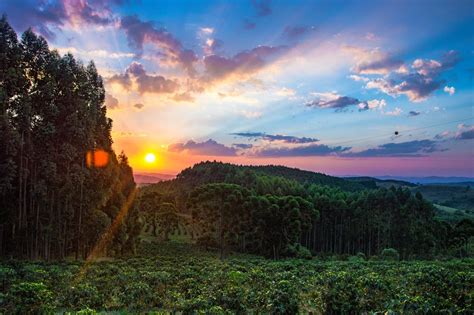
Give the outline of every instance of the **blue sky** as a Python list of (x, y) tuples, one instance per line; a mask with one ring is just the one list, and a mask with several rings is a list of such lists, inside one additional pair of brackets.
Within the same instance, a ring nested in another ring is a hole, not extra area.
[[(7, 14), (10, 22), (19, 34), (29, 27), (47, 38), (50, 45), (62, 54), (70, 52), (85, 63), (93, 59), (105, 81), (108, 113), (114, 121), (113, 135), (116, 149), (127, 152), (134, 168), (139, 171), (174, 173), (201, 160), (219, 160), (245, 164), (281, 164), (337, 175), (443, 175), (474, 176), (473, 151), (474, 3), (470, 1), (165, 1), (100, 0), (11, 1), (0, 2), (0, 11)], [(142, 158), (150, 151), (158, 156), (158, 163), (146, 164)]]

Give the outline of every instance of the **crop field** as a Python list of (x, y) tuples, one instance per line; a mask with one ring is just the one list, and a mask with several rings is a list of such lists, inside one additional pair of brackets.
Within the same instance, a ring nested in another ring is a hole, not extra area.
[(289, 259), (275, 261), (247, 255), (229, 255), (223, 260), (219, 260), (217, 252), (203, 250), (190, 244), (170, 243), (147, 243), (140, 248), (138, 256), (118, 259), (104, 259), (92, 262), (66, 262), (60, 263), (5, 261), (0, 264), (0, 312), (23, 314), (30, 313), (75, 312), (90, 314), (97, 312), (153, 312), (157, 313), (173, 311), (185, 313), (292, 313), (368, 313), (389, 311), (426, 313), (439, 312), (468, 313), (474, 310), (474, 260), (428, 261), (410, 261), (400, 262), (371, 260), (365, 261), (363, 257), (351, 256), (346, 261), (316, 258), (311, 260)]

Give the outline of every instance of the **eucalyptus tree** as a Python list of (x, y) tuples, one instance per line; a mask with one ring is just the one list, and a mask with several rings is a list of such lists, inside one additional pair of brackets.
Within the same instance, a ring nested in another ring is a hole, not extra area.
[[(0, 206), (2, 219), (0, 225), (0, 254), (33, 258), (61, 258), (74, 254), (77, 258), (86, 256), (103, 233), (115, 218), (120, 208), (134, 187), (132, 172), (126, 159), (118, 160), (112, 149), (111, 129), (113, 124), (108, 117), (104, 101), (105, 92), (102, 80), (93, 63), (85, 66), (70, 54), (61, 57), (56, 51), (50, 50), (45, 39), (37, 35), (30, 29), (23, 33), (20, 42), (4, 16), (0, 20)], [(102, 168), (86, 168), (85, 161), (87, 153), (101, 150), (107, 154), (109, 163)]]

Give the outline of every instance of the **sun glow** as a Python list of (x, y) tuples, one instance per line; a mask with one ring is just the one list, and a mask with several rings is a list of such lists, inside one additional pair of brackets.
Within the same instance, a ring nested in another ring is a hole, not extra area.
[(148, 163), (150, 163), (150, 164), (155, 162), (156, 161), (156, 157), (155, 154), (151, 153), (147, 153), (145, 157), (145, 161)]

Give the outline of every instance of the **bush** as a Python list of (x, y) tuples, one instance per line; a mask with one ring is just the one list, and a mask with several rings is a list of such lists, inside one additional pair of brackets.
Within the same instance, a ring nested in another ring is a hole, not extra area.
[[(155, 295), (153, 291), (148, 284), (137, 280), (133, 280), (132, 282), (126, 285), (121, 298), (122, 303), (132, 310), (145, 310), (154, 306), (160, 302), (158, 301), (153, 301)], [(159, 296), (155, 297), (159, 300)]]
[(381, 253), (381, 258), (384, 260), (398, 261), (399, 259), (399, 254), (397, 250), (392, 248), (385, 248)]
[(23, 282), (21, 283), (12, 285), (5, 298), (5, 305), (8, 312), (6, 313), (27, 314), (40, 314), (53, 312), (55, 306), (52, 292), (42, 283), (30, 282)]
[(282, 280), (277, 283), (272, 295), (270, 299), (271, 311), (272, 314), (297, 314), (299, 301), (298, 296), (296, 289), (288, 280)]
[(289, 257), (294, 257), (302, 259), (311, 259), (312, 257), (311, 252), (305, 247), (298, 243), (297, 244), (288, 246), (288, 248), (286, 254)]
[(348, 259), (347, 260), (351, 262), (361, 262), (365, 261), (366, 256), (365, 255), (364, 253), (360, 252), (359, 251), (356, 255), (348, 257)]
[(103, 307), (103, 298), (98, 289), (94, 286), (88, 283), (81, 283), (76, 286), (72, 286), (67, 290), (66, 295), (65, 302), (68, 307), (75, 309), (81, 309), (92, 308), (94, 309)]
[(8, 267), (4, 267), (0, 266), (0, 286), (2, 289), (1, 291), (5, 292), (12, 279), (14, 279), (14, 278), (16, 274), (14, 270), (12, 268)]

